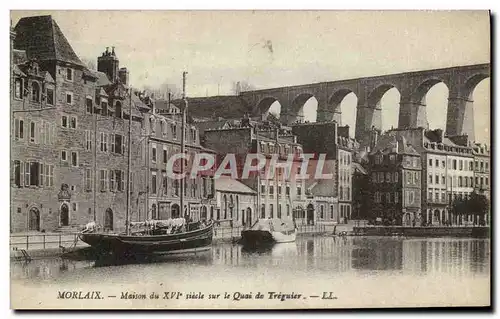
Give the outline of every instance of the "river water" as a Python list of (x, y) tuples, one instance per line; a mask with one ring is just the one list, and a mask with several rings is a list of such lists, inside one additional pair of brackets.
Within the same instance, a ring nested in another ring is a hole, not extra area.
[[(14, 306), (86, 308), (213, 308), (299, 308), (388, 307), (470, 305), (490, 305), (490, 239), (450, 238), (415, 239), (383, 237), (357, 237), (339, 238), (324, 236), (312, 237), (299, 237), (295, 243), (279, 244), (266, 251), (250, 252), (235, 244), (214, 244), (211, 251), (188, 257), (173, 257), (154, 263), (118, 265), (97, 263), (93, 261), (72, 261), (55, 258), (34, 260), (28, 263), (11, 261), (11, 273), (12, 301)], [(93, 300), (58, 299), (60, 292), (98, 291), (103, 299)], [(144, 295), (147, 299), (129, 299), (130, 296), (140, 298)]]

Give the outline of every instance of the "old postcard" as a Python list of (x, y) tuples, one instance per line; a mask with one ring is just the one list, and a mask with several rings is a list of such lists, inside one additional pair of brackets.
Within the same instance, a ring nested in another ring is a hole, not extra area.
[(11, 308), (17, 309), (292, 309), (490, 306), (491, 256), (490, 147), (490, 15), (488, 11), (11, 11), (10, 44), (10, 247)]

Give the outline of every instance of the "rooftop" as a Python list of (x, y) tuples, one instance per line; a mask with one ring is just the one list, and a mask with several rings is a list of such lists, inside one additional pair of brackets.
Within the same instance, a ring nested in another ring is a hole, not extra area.
[(51, 60), (56, 60), (82, 66), (84, 65), (76, 54), (54, 19), (49, 15), (41, 16), (25, 17), (19, 20), (14, 29), (16, 33), (14, 41), (14, 48), (18, 50), (25, 50), (28, 59)]
[(227, 192), (237, 193), (252, 194), (257, 194), (254, 190), (247, 186), (237, 180), (233, 179), (228, 176), (220, 176), (219, 178), (215, 178), (215, 187), (216, 191)]

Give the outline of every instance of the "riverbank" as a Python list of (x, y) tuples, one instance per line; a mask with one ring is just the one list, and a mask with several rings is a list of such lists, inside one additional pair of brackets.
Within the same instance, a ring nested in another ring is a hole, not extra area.
[(423, 227), (415, 226), (417, 227), (394, 226), (367, 226), (365, 227), (353, 227), (352, 235), (359, 236), (395, 236), (418, 237), (461, 237), (482, 238), (486, 238), (490, 237), (490, 227), (484, 226), (437, 226)]

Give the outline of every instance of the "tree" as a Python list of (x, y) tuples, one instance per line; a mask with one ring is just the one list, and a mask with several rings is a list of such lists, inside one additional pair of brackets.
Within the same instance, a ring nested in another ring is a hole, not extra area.
[(474, 223), (484, 224), (484, 218), (489, 212), (489, 201), (485, 195), (474, 192), (469, 196), (462, 198), (455, 198), (452, 203), (451, 208), (451, 212), (455, 215), (460, 216), (464, 216), (468, 217), (472, 215), (474, 218)]
[(91, 70), (97, 70), (96, 64), (94, 60), (90, 59), (83, 58), (81, 59), (84, 64)]

